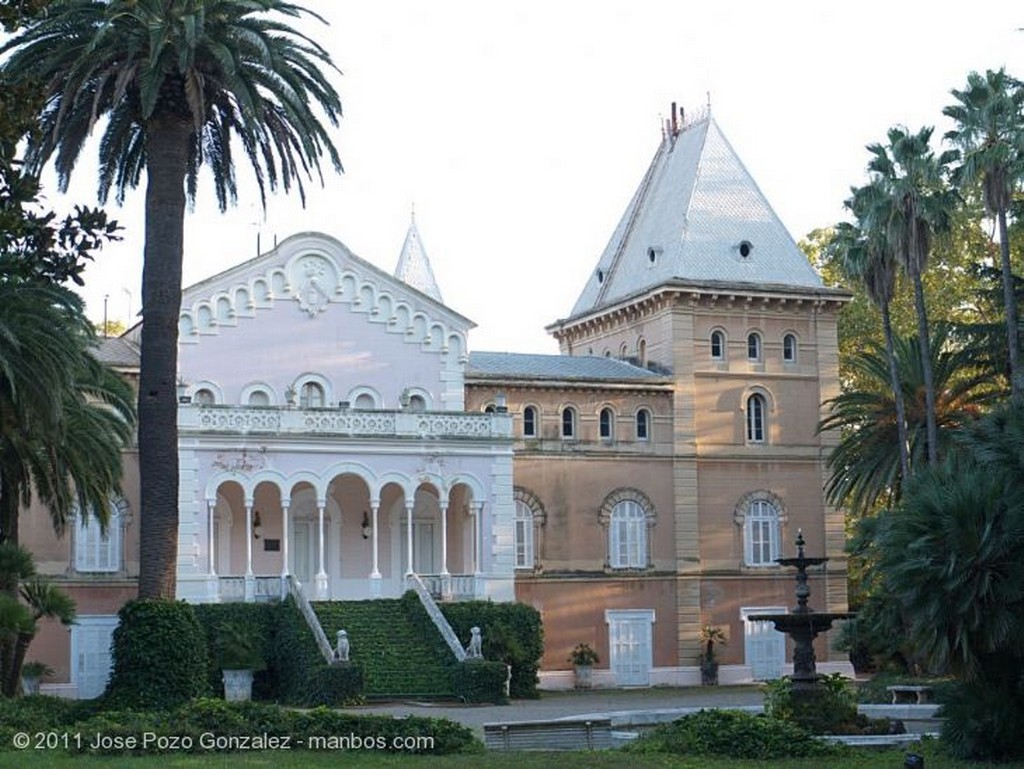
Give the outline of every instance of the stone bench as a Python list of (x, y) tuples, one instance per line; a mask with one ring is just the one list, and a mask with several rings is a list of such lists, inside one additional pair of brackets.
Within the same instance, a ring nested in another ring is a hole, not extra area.
[(892, 698), (892, 704), (906, 703), (929, 704), (933, 693), (933, 687), (929, 685), (894, 685), (886, 687)]
[(485, 746), (489, 749), (506, 750), (559, 750), (610, 749), (613, 745), (610, 717), (545, 721), (490, 723), (483, 724)]

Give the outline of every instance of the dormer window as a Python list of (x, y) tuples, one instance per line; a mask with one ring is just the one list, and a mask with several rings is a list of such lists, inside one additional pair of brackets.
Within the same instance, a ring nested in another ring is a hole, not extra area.
[(753, 245), (749, 240), (744, 240), (739, 243), (738, 248), (741, 259), (746, 259), (750, 258), (753, 249)]

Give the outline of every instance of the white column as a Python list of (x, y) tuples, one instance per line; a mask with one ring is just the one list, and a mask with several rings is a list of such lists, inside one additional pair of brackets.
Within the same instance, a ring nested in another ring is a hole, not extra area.
[(289, 531), (290, 527), (289, 516), (289, 503), (282, 503), (282, 563), (281, 574), (282, 578), (287, 577), (290, 572), (288, 567), (289, 549)]
[(477, 577), (481, 574), (482, 546), (481, 548), (482, 531), (483, 527), (482, 522), (483, 503), (472, 502), (473, 518), (473, 541), (474, 555), (474, 573)]
[(407, 529), (407, 568), (406, 575), (413, 574), (413, 515), (414, 501), (407, 499), (405, 505), (406, 509)]
[(246, 567), (244, 593), (245, 602), (251, 602), (255, 600), (255, 580), (252, 565), (253, 556), (252, 547), (253, 534), (252, 530), (253, 508), (252, 500), (248, 498), (245, 502), (246, 516), (246, 523), (245, 530), (243, 534), (246, 542)]
[(315, 580), (316, 584), (316, 595), (318, 599), (324, 599), (328, 598), (328, 576), (325, 570), (325, 562), (324, 564), (325, 550), (324, 509), (326, 500), (317, 500), (318, 518), (318, 569)]
[(207, 500), (206, 504), (208, 521), (208, 570), (210, 577), (215, 578), (217, 575), (215, 569), (215, 518), (214, 514), (215, 510), (215, 500)]
[(379, 570), (379, 500), (371, 500), (372, 546), (372, 570), (370, 576), (370, 592), (372, 597), (376, 598), (381, 596), (382, 592), (382, 576)]
[(448, 555), (448, 547), (447, 540), (448, 536), (447, 525), (447, 519), (448, 501), (444, 500), (439, 502), (441, 521), (441, 558), (442, 562), (440, 575), (443, 577), (449, 575), (447, 559)]

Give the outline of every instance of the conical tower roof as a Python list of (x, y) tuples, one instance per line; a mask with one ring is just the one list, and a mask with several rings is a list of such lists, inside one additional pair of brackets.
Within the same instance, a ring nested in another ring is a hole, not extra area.
[(710, 115), (678, 130), (669, 125), (652, 162), (573, 309), (572, 318), (667, 282), (721, 283), (745, 285), (818, 288), (822, 283)]
[(444, 304), (431, 267), (430, 262), (422, 243), (414, 217), (409, 226), (394, 275), (398, 279), (438, 302)]

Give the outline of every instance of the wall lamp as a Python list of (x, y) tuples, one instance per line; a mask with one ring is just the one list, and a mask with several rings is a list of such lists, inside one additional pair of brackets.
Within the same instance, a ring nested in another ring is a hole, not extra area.
[(361, 527), (361, 531), (363, 539), (369, 539), (372, 531), (369, 520), (368, 513), (367, 511), (364, 511)]
[(254, 539), (260, 539), (262, 522), (261, 521), (260, 512), (257, 510), (255, 510), (253, 519), (252, 526), (253, 535)]

